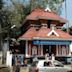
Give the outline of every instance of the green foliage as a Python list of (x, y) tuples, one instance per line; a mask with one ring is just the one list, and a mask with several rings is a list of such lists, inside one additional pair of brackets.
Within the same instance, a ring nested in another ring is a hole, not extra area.
[(1, 17), (1, 11), (3, 7), (3, 0), (0, 0), (0, 50), (2, 50), (2, 30), (1, 25), (2, 17), (1, 19), (2, 15)]
[(8, 16), (9, 16), (9, 11), (5, 10), (1, 10), (0, 13), (0, 23), (2, 28), (9, 27), (10, 24)]
[(69, 34), (72, 35), (72, 26), (70, 27), (69, 28)]
[(0, 0), (0, 34), (1, 32), (1, 11), (3, 7), (3, 0)]
[(68, 29), (72, 30), (72, 26)]
[(39, 7), (46, 8), (47, 6), (54, 12), (60, 14), (61, 13), (62, 3), (65, 1), (63, 0), (28, 0), (30, 1), (31, 9), (33, 9), (37, 7)]
[(63, 26), (62, 31), (66, 31), (66, 28), (64, 27)]
[(22, 25), (20, 24), (24, 16), (24, 8), (23, 4), (15, 3), (17, 2), (12, 2), (13, 4), (14, 5), (10, 8), (13, 9), (9, 11), (11, 11), (9, 17), (11, 23), (11, 27), (13, 25), (17, 25), (15, 26), (20, 27)]
[(9, 33), (10, 25), (9, 18), (8, 17), (10, 13), (8, 13), (10, 12), (4, 9), (3, 8), (0, 12), (0, 24), (1, 26), (0, 31), (1, 35), (0, 33), (1, 37), (0, 35), (2, 42), (4, 39), (4, 38), (8, 36), (7, 34)]
[(0, 9), (2, 9), (3, 5), (3, 0), (0, 0)]

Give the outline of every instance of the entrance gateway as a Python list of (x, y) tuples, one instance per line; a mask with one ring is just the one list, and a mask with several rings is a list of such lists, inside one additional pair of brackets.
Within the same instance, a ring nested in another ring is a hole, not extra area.
[(43, 45), (43, 55), (45, 55), (45, 53), (49, 53), (51, 55), (52, 54), (56, 55), (56, 46), (59, 45), (68, 45), (72, 42), (68, 41), (59, 41), (55, 40), (57, 41), (53, 40), (47, 40), (49, 41), (45, 40), (34, 40), (33, 43), (35, 45)]

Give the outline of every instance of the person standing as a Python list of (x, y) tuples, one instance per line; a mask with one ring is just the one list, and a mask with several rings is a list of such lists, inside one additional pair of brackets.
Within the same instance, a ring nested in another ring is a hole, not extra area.
[(16, 71), (14, 72), (20, 72), (20, 65), (16, 65)]
[(20, 63), (21, 65), (19, 58), (17, 58), (17, 61), (16, 68), (15, 72), (20, 72)]

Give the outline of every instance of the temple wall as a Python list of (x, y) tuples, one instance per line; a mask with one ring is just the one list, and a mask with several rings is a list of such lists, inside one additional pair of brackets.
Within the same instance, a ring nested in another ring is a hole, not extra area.
[[(43, 56), (44, 54), (43, 48), (45, 48), (45, 46), (41, 45), (33, 45), (31, 41), (28, 41), (27, 50), (27, 52), (26, 52), (28, 56), (38, 55), (39, 56)], [(56, 56), (68, 56), (70, 52), (70, 50), (69, 45), (56, 45), (54, 48), (56, 47), (56, 49), (52, 49), (52, 53), (55, 53)], [(50, 47), (53, 48), (53, 47), (54, 46)]]
[(58, 56), (68, 56), (69, 54), (69, 45), (58, 45), (56, 48), (57, 52), (56, 50), (57, 53), (55, 54)]

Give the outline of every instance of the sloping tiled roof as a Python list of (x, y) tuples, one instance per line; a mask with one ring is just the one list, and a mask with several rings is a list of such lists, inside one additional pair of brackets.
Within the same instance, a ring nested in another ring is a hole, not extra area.
[(64, 19), (58, 15), (52, 12), (46, 11), (43, 10), (45, 9), (38, 9), (40, 8), (33, 10), (30, 15), (29, 15), (25, 18), (28, 20), (36, 20), (41, 19), (54, 20), (60, 21), (62, 23), (66, 23), (68, 21)]
[(19, 38), (23, 40), (24, 39), (31, 39), (36, 35), (37, 31), (36, 32), (35, 28), (30, 28), (27, 32), (23, 34), (23, 35)]
[(48, 34), (51, 30), (47, 28), (42, 28), (38, 31), (35, 30), (35, 28), (30, 28), (27, 32), (20, 37), (21, 40), (26, 39), (24, 40), (29, 39), (46, 39), (50, 40), (54, 39), (54, 40), (58, 39), (59, 40), (64, 40), (62, 39), (67, 40), (72, 40), (72, 36), (65, 32), (60, 30), (61, 29), (56, 29), (55, 32), (56, 32), (60, 35), (59, 36), (53, 35), (48, 36)]

